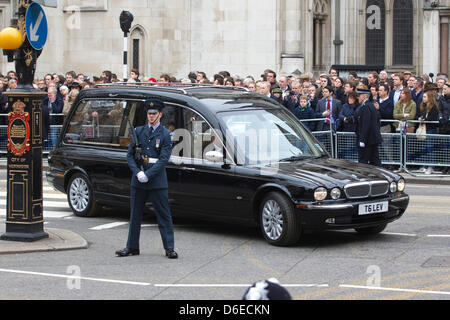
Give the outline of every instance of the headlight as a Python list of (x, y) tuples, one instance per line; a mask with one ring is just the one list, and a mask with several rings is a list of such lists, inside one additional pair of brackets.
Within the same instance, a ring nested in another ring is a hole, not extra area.
[(340, 198), (341, 196), (341, 190), (339, 188), (335, 188), (331, 190), (330, 194), (332, 198), (332, 199), (336, 200)]
[(404, 179), (400, 179), (398, 182), (398, 191), (403, 192), (405, 188), (405, 181)]
[(393, 193), (397, 191), (397, 184), (396, 182), (392, 182), (390, 185), (390, 191)]
[(326, 199), (327, 195), (327, 189), (322, 187), (320, 187), (316, 189), (314, 193), (314, 197), (316, 201), (322, 201)]

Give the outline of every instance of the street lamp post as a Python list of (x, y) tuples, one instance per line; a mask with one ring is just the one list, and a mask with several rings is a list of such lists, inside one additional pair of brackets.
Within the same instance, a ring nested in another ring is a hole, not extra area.
[(120, 16), (120, 24), (121, 28), (124, 33), (124, 52), (123, 59), (124, 57), (123, 64), (123, 81), (125, 82), (127, 81), (128, 71), (128, 34), (130, 31), (131, 25), (134, 19), (133, 15), (128, 11), (122, 11), (121, 15)]
[[(23, 0), (19, 2), (18, 15), (18, 33), (22, 40), (18, 47), (11, 46), (11, 41), (0, 32), (0, 42), (10, 62), (14, 61), (18, 78), (18, 88), (4, 93), (8, 98), (9, 123), (8, 128), (7, 179), (7, 203), (6, 232), (0, 236), (0, 240), (31, 242), (49, 237), (44, 230), (43, 206), (42, 159), (43, 131), (43, 119), (46, 115), (43, 108), (42, 101), (47, 93), (34, 89), (33, 84), (36, 67), (36, 62), (42, 51), (47, 35), (47, 22), (41, 6), (30, 0)], [(31, 36), (26, 30), (31, 26)]]

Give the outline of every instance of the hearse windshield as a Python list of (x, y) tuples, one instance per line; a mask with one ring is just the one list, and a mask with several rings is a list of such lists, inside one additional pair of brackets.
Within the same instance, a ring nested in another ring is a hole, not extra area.
[(257, 165), (285, 161), (296, 161), (327, 156), (321, 145), (316, 141), (308, 130), (304, 128), (296, 118), (289, 112), (284, 110), (276, 109), (260, 108), (262, 109), (242, 110), (237, 110), (222, 112), (218, 114), (220, 120), (226, 131), (228, 150), (234, 150), (238, 164)]

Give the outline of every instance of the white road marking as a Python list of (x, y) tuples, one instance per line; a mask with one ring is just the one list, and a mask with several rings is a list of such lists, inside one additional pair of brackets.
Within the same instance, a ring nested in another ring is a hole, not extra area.
[[(253, 284), (154, 284), (155, 287), (172, 287), (181, 288), (186, 287), (184, 288), (200, 287), (198, 288), (205, 287), (207, 288), (212, 287), (249, 287)], [(316, 284), (282, 284), (283, 287), (289, 287), (293, 288), (298, 287), (329, 287), (329, 285), (327, 284), (320, 284), (322, 285)]]
[(416, 234), (400, 233), (386, 232), (382, 232), (382, 234), (391, 235), (406, 236), (411, 237), (415, 237), (418, 235)]
[(101, 225), (94, 227), (88, 229), (92, 230), (102, 230), (114, 228), (120, 226), (127, 224), (129, 223), (127, 222), (112, 222), (114, 223), (110, 223)]
[[(0, 269), (0, 273), (7, 273), (22, 274), (38, 276), (59, 278), (74, 279), (102, 282), (121, 284), (129, 285), (146, 286), (151, 286), (151, 283), (120, 280), (97, 278), (78, 276), (60, 274), (46, 273), (27, 271), (7, 269)], [(153, 287), (231, 287), (248, 287), (252, 284), (154, 284)], [(283, 284), (284, 287), (327, 287), (330, 285), (326, 284)]]
[(427, 237), (436, 238), (450, 238), (450, 235), (427, 235)]
[(146, 286), (150, 286), (152, 284), (150, 283), (142, 282), (138, 282), (119, 280), (107, 279), (76, 276), (57, 274), (45, 273), (26, 271), (15, 270), (5, 269), (0, 269), (0, 272), (9, 273), (23, 274), (50, 277), (63, 278), (72, 279), (76, 279), (92, 281), (103, 282), (123, 284), (130, 285)]
[(381, 287), (361, 286), (354, 285), (350, 285), (342, 284), (344, 285), (339, 285), (339, 287), (349, 288), (358, 289), (376, 290), (387, 291), (408, 292), (412, 293), (427, 294), (429, 294), (450, 295), (450, 292), (440, 291), (431, 291), (425, 290), (409, 289), (393, 288)]

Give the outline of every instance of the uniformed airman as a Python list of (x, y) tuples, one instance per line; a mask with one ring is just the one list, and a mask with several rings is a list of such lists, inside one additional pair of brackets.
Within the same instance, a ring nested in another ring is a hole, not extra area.
[(132, 173), (131, 187), (130, 216), (130, 222), (128, 238), (126, 248), (116, 251), (116, 255), (121, 257), (132, 255), (140, 255), (139, 242), (142, 217), (145, 204), (147, 199), (152, 202), (155, 212), (166, 256), (171, 259), (176, 259), (178, 256), (174, 249), (174, 236), (172, 219), (168, 199), (168, 182), (165, 168), (170, 158), (172, 150), (171, 132), (161, 125), (160, 121), (162, 116), (162, 111), (164, 107), (164, 103), (157, 99), (145, 100), (145, 107), (147, 111), (147, 124), (141, 127), (136, 128), (136, 134), (138, 143), (142, 151), (143, 164), (140, 168), (135, 160), (134, 147), (131, 142), (127, 154), (127, 159), (129, 167)]

